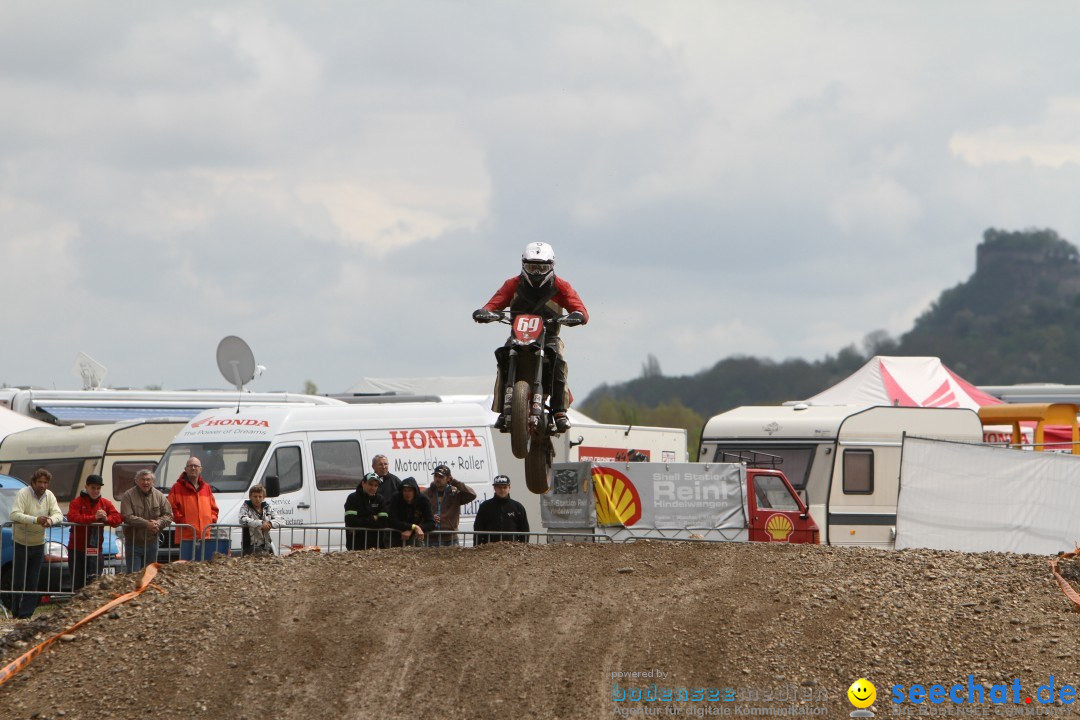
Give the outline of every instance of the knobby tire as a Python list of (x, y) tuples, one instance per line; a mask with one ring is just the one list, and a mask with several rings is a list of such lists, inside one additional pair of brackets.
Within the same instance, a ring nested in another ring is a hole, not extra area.
[(530, 446), (530, 437), (528, 425), (531, 389), (530, 384), (524, 380), (518, 380), (514, 386), (512, 395), (511, 416), (511, 443), (513, 455), (519, 459), (526, 459)]

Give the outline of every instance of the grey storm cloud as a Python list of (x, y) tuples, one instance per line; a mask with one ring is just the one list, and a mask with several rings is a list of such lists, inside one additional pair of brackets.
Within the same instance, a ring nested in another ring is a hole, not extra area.
[(972, 272), (975, 248), (985, 227), (1053, 227), (1065, 238), (1080, 241), (1080, 213), (1072, 202), (1080, 165), (1080, 100), (1073, 81), (1080, 67), (1071, 33), (1080, 12), (1068, 3), (959, 2), (937, 7), (856, 3), (642, 2), (470, 3), (140, 3), (135, 6), (13, 2), (0, 7), (0, 248), (6, 270), (0, 289), (0, 324), (28, 353), (6, 353), (0, 365), (0, 382), (68, 386), (77, 382), (69, 367), (80, 349), (106, 364), (116, 385), (220, 386), (212, 351), (223, 334), (244, 335), (268, 370), (260, 389), (299, 389), (310, 378), (324, 391), (344, 390), (362, 376), (487, 374), (502, 328), (475, 326), (468, 317), (517, 266), (524, 243), (541, 240), (555, 245), (558, 271), (579, 288), (594, 321), (567, 334), (575, 393), (636, 376), (646, 355), (656, 354), (666, 372), (695, 372), (730, 354), (820, 358), (879, 328), (900, 334), (937, 295)]

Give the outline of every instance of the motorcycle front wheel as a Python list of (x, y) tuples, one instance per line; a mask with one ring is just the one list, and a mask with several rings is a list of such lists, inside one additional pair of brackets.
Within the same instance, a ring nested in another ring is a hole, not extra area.
[(519, 459), (526, 459), (530, 446), (530, 437), (528, 425), (531, 389), (529, 383), (524, 380), (518, 380), (513, 387), (511, 410), (511, 445), (514, 456)]
[(525, 460), (525, 467), (526, 485), (533, 494), (544, 494), (548, 489), (552, 458), (554, 454), (550, 439), (533, 441)]

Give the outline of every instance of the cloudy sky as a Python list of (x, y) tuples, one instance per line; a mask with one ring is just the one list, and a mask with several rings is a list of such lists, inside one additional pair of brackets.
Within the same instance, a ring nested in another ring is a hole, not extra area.
[(222, 387), (213, 354), (221, 337), (245, 337), (267, 371), (250, 389), (342, 391), (365, 376), (483, 375), (491, 372), (502, 326), (476, 326), (469, 318), (505, 278), (517, 273), (522, 246), (539, 239), (555, 246), (558, 273), (576, 286), (593, 316), (589, 326), (566, 330), (573, 386), (580, 397), (600, 384), (634, 378), (651, 352), (667, 374), (694, 373), (731, 354), (817, 359), (880, 329), (900, 335), (942, 290), (969, 277), (983, 230), (1047, 227), (1080, 242), (1080, 57), (1075, 48), (1080, 9), (1074, 2), (658, 2), (652, 0), (513, 2), (11, 2), (0, 3), (0, 328), (0, 384), (79, 387), (72, 365), (79, 350), (105, 364), (111, 386)]

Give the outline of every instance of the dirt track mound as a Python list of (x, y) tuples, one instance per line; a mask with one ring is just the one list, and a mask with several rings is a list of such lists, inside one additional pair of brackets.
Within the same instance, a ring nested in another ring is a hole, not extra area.
[[(641, 704), (616, 701), (619, 692), (636, 687), (731, 688), (749, 702), (650, 703), (688, 711), (705, 707), (826, 707), (833, 718), (852, 711), (844, 693), (855, 679), (865, 676), (878, 686), (877, 711), (887, 711), (890, 685), (920, 683), (1010, 682), (1018, 677), (1027, 692), (1055, 677), (1058, 685), (1080, 683), (1080, 622), (1050, 577), (1045, 557), (732, 544), (650, 543), (617, 546), (496, 544), (482, 549), (391, 551), (233, 560), (165, 567), (154, 590), (79, 631), (73, 641), (56, 644), (0, 690), (0, 717), (77, 718), (323, 718), (604, 718)], [(59, 629), (135, 583), (125, 577), (94, 588), (50, 617), (23, 624), (0, 644), (7, 661), (24, 651), (31, 636)], [(763, 701), (765, 692), (794, 695), (793, 702)], [(654, 675), (613, 677), (614, 673), (649, 672)]]

